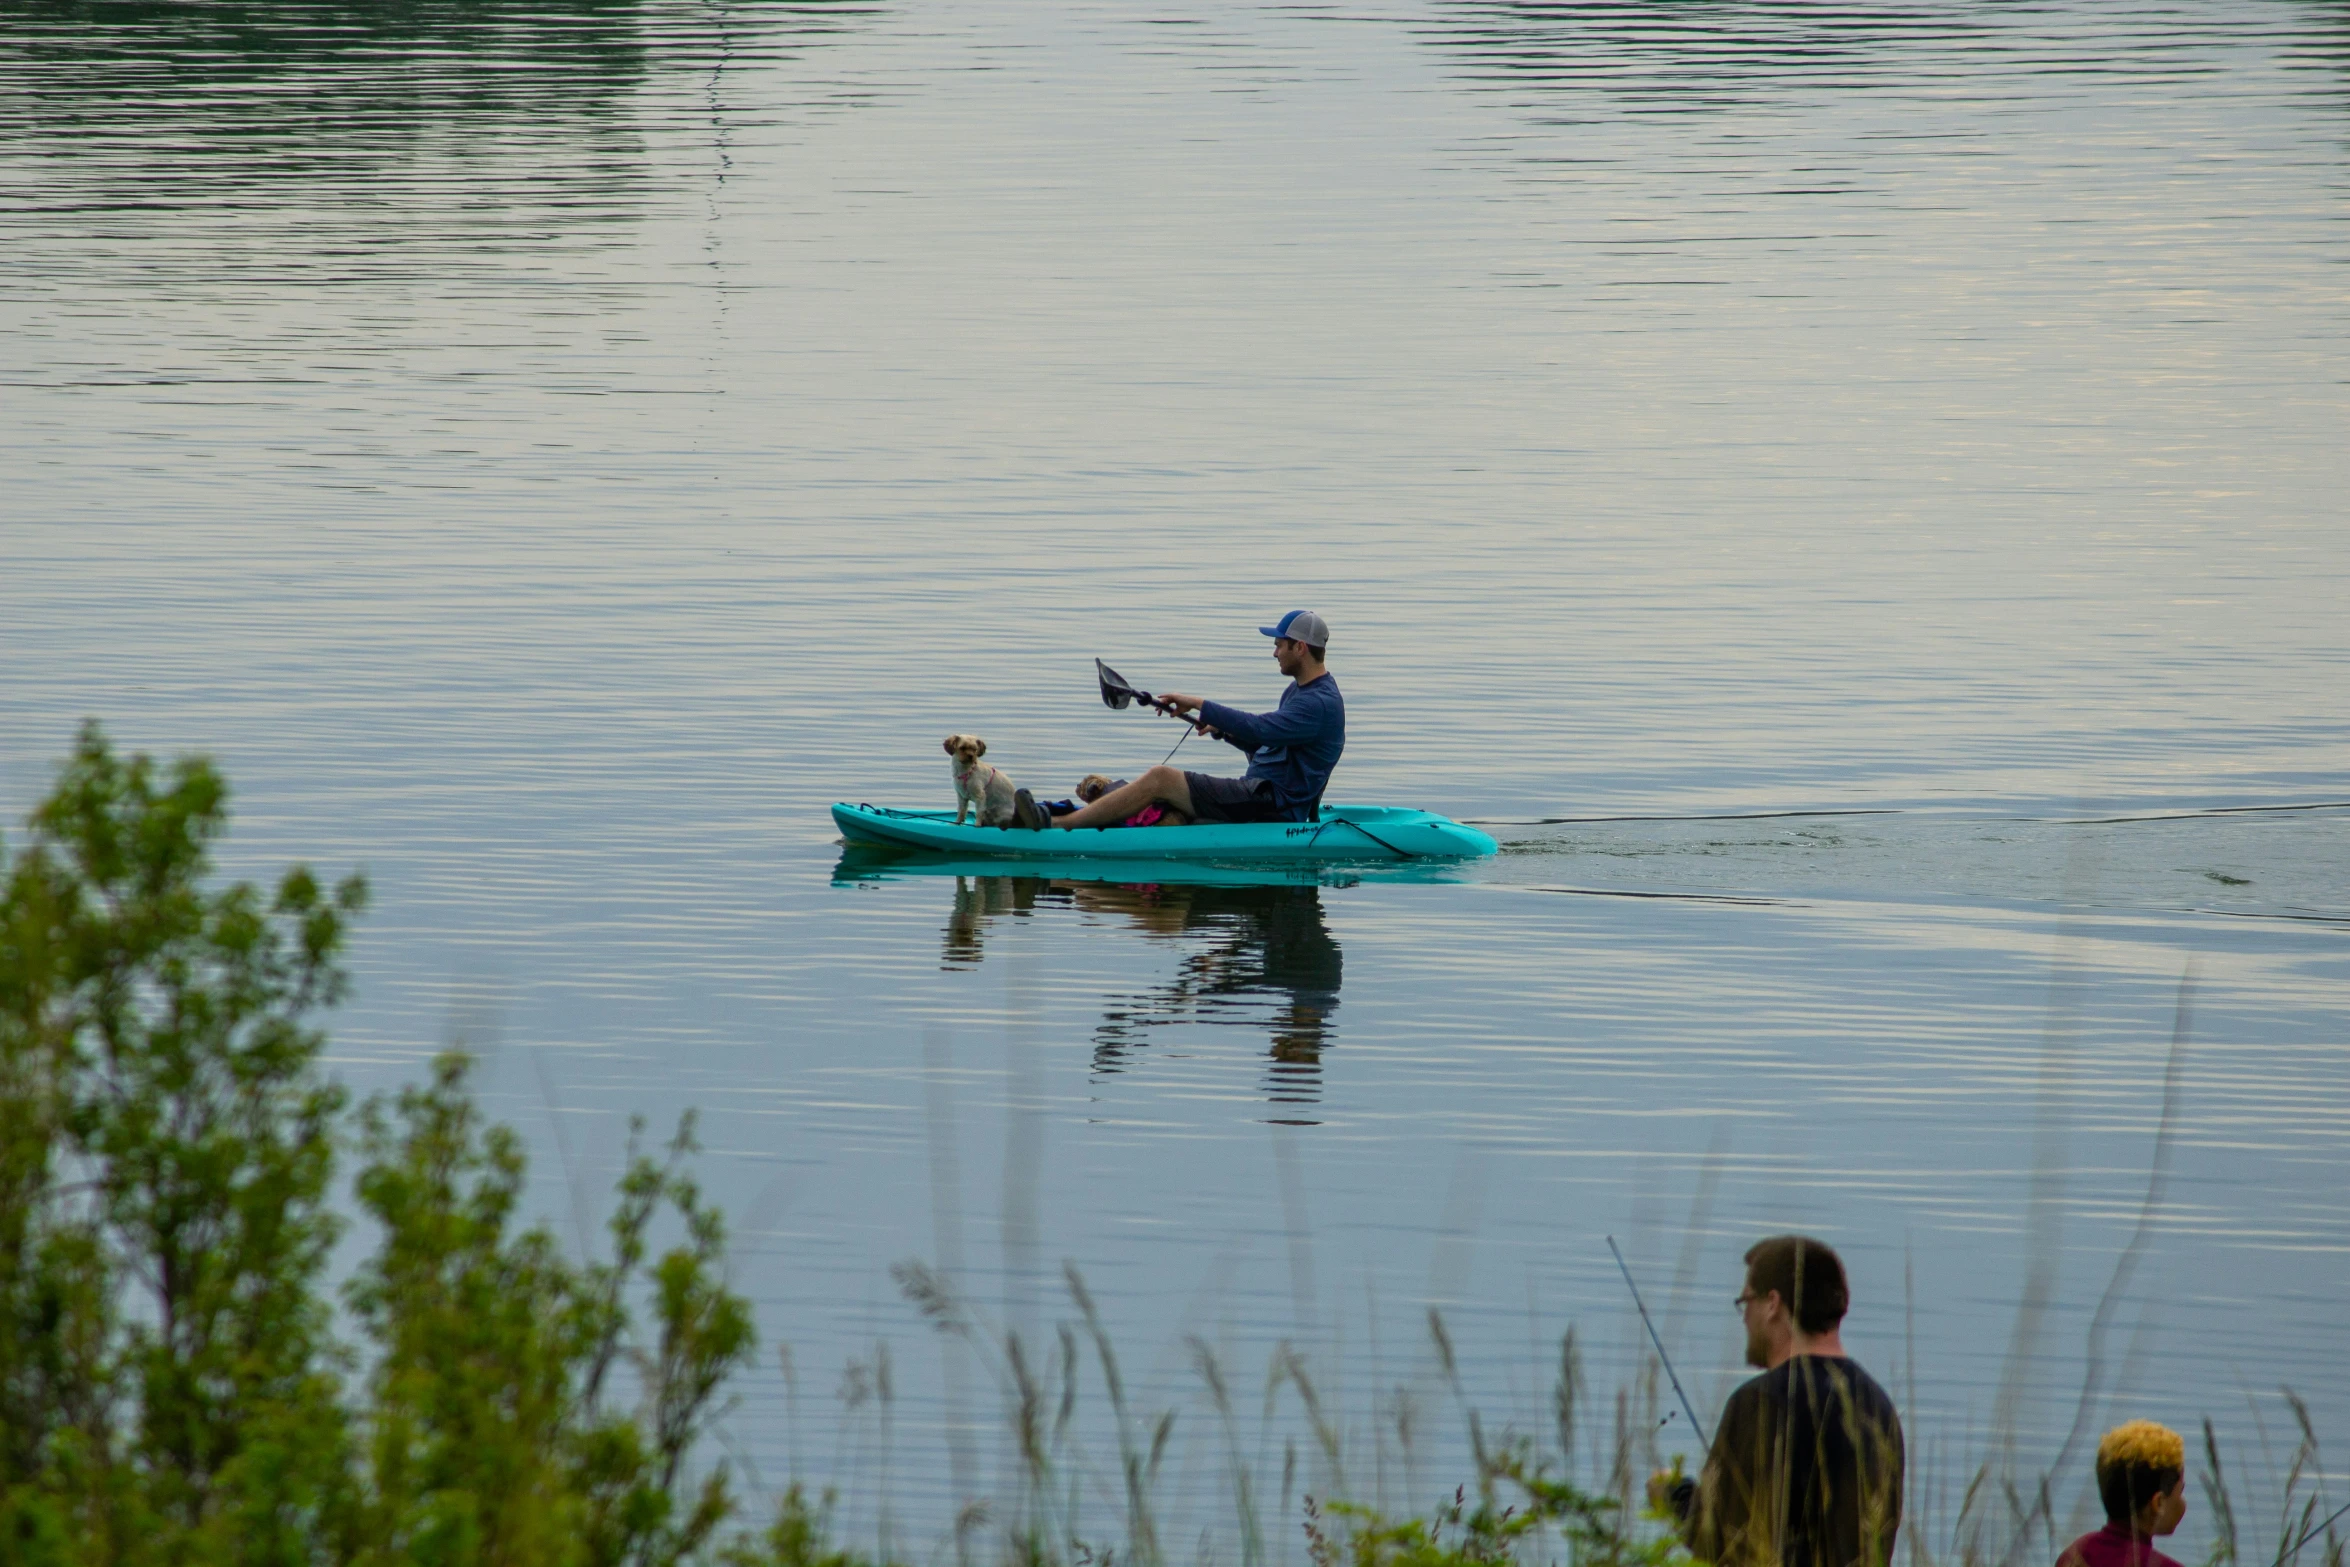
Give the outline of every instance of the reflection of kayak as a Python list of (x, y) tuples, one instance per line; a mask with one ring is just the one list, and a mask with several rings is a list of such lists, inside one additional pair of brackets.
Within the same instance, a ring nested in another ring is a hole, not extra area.
[(1172, 860), (1233, 863), (1300, 862), (1390, 862), (1481, 857), (1495, 854), (1498, 845), (1488, 834), (1433, 813), (1407, 808), (1353, 805), (1324, 806), (1317, 821), (1036, 831), (955, 824), (952, 811), (914, 811), (841, 803), (831, 809), (836, 823), (849, 843), (1023, 860)]
[(1367, 882), (1446, 882), (1460, 879), (1462, 861), (1424, 858), (1381, 862), (1282, 861), (1238, 862), (1100, 857), (1026, 860), (1000, 854), (985, 856), (852, 841), (844, 844), (830, 878), (837, 887), (913, 878), (946, 877), (1035, 882), (1041, 885), (1099, 883), (1154, 886), (1271, 887), (1345, 887)]

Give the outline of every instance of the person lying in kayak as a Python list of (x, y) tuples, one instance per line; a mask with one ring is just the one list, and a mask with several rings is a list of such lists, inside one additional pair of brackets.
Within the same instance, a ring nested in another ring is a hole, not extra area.
[(1203, 824), (1312, 820), (1344, 746), (1344, 701), (1324, 662), (1329, 633), (1325, 620), (1310, 611), (1296, 610), (1260, 632), (1274, 639), (1274, 661), (1291, 680), (1273, 713), (1252, 714), (1215, 702), (1177, 693), (1164, 693), (1160, 700), (1178, 713), (1189, 714), (1250, 757), (1245, 776), (1237, 779), (1184, 771), (1163, 763), (1069, 815), (1049, 817), (1024, 789), (1014, 796), (1017, 824), (1032, 829), (1105, 827), (1122, 823), (1154, 803), (1175, 807)]

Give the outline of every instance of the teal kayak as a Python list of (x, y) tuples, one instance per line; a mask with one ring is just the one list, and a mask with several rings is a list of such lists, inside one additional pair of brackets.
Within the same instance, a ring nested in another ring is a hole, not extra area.
[(837, 803), (832, 817), (849, 843), (1033, 861), (1099, 859), (1241, 863), (1304, 862), (1394, 862), (1491, 856), (1498, 846), (1488, 834), (1434, 813), (1409, 808), (1355, 805), (1324, 806), (1317, 821), (1154, 827), (1032, 830), (957, 825), (950, 811), (912, 811), (862, 804)]

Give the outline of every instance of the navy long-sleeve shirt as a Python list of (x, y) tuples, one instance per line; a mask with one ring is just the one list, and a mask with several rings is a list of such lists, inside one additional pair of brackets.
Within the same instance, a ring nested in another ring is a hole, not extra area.
[(1202, 704), (1201, 717), (1231, 744), (1250, 754), (1247, 777), (1271, 782), (1277, 803), (1296, 820), (1310, 819), (1342, 754), (1345, 741), (1344, 703), (1335, 679), (1326, 672), (1307, 684), (1292, 683), (1282, 692), (1277, 710), (1255, 715), (1213, 701)]

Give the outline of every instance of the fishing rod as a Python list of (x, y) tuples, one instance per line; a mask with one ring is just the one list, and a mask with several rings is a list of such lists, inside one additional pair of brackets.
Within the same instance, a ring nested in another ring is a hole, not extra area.
[(1699, 1420), (1664, 1347), (1624, 1258), (1613, 1236), (1608, 1235), (1607, 1243), (1629, 1288), (1640, 1316), (1685, 1414), (1705, 1451), (1710, 1455), (1710, 1442), (1704, 1426)]
[(2280, 1560), (2295, 1554), (2319, 1533), (2328, 1529), (2334, 1522), (2350, 1512), (2350, 1503), (2344, 1506), (2304, 1532), (2292, 1544), (2279, 1553)]

